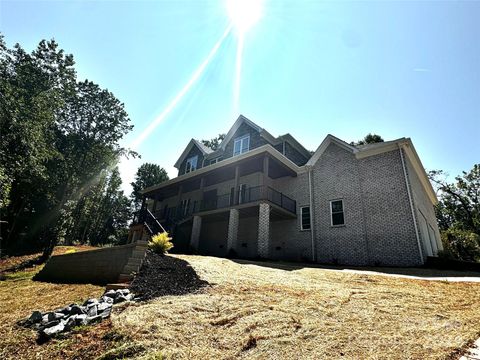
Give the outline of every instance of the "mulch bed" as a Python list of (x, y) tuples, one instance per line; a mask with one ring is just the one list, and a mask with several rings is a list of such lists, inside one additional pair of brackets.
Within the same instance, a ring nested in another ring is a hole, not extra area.
[(166, 255), (160, 255), (148, 250), (145, 258), (139, 272), (131, 283), (130, 290), (143, 300), (147, 300), (162, 296), (173, 295), (183, 295), (198, 291), (204, 287), (209, 285), (208, 282), (200, 279), (195, 271), (188, 262), (177, 258)]

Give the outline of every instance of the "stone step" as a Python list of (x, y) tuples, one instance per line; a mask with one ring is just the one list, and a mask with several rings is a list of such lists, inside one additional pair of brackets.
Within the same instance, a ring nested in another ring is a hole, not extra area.
[(123, 273), (130, 274), (133, 272), (138, 272), (139, 268), (139, 266), (135, 265), (130, 265), (128, 264), (124, 267), (123, 272)]
[(123, 283), (132, 281), (134, 277), (133, 275), (129, 274), (121, 273), (123, 274), (120, 274), (118, 279), (118, 283)]
[(141, 265), (143, 261), (144, 260), (140, 258), (136, 258), (132, 257), (128, 260), (127, 265), (134, 265), (141, 266)]
[(130, 283), (126, 282), (122, 282), (124, 283), (115, 283), (107, 284), (106, 287), (106, 291), (111, 290), (115, 290), (128, 288), (130, 285)]
[(136, 250), (133, 250), (131, 257), (138, 259), (143, 259), (145, 256), (145, 250), (138, 249), (134, 249)]

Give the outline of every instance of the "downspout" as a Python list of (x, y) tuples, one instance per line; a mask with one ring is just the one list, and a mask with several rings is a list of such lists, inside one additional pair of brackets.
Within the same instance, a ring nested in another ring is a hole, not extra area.
[(410, 189), (410, 186), (408, 181), (407, 172), (402, 148), (399, 143), (398, 145), (401, 159), (402, 165), (407, 191), (408, 196), (414, 225), (417, 242), (418, 247), (421, 260), (421, 264), (422, 263), (424, 262), (423, 255), (419, 233), (416, 219), (412, 196)]
[(314, 225), (313, 219), (314, 219), (313, 197), (312, 180), (312, 166), (308, 166), (307, 168), (308, 172), (309, 190), (309, 195), (310, 217), (310, 223), (311, 239), (312, 261), (315, 262), (316, 260), (315, 252), (315, 248)]

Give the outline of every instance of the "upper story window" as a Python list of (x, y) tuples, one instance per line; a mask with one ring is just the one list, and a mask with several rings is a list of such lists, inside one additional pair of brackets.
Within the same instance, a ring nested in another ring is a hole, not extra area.
[(198, 155), (192, 157), (187, 159), (186, 162), (185, 173), (188, 173), (197, 169)]
[(344, 217), (344, 211), (343, 200), (332, 200), (334, 201), (330, 201), (331, 215), (331, 225), (334, 226), (338, 226), (343, 225), (345, 224)]
[(239, 155), (249, 151), (250, 137), (249, 133), (247, 135), (234, 139), (234, 145), (233, 156)]
[(218, 158), (211, 159), (209, 163), (209, 165), (212, 165), (220, 161), (221, 161), (222, 158), (220, 157), (216, 157)]

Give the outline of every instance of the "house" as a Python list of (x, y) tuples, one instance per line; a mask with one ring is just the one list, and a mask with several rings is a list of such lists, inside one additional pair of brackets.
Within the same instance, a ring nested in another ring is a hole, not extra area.
[(437, 199), (411, 140), (407, 138), (361, 146), (353, 146), (331, 135), (327, 136), (313, 154), (289, 134), (276, 137), (245, 117), (240, 115), (215, 152), (196, 140), (191, 140), (176, 162), (178, 177), (143, 190), (145, 199), (142, 212), (130, 230), (133, 241), (140, 236), (144, 224), (153, 232), (152, 225), (160, 224), (172, 233), (176, 252), (192, 251), (207, 255), (291, 260), (354, 265), (414, 266), (423, 264), (429, 256), (435, 256), (442, 248), (434, 210)]

